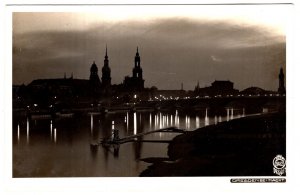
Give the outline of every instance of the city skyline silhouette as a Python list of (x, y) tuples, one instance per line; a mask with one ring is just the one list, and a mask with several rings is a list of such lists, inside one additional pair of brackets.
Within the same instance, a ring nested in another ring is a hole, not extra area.
[[(199, 81), (201, 87), (209, 86), (214, 80), (229, 80), (235, 83), (237, 89), (242, 90), (248, 87), (254, 86), (269, 90), (277, 90), (278, 71), (282, 66), (285, 73), (285, 37), (284, 28), (278, 24), (279, 31), (272, 22), (260, 23), (256, 22), (213, 19), (206, 17), (190, 16), (178, 18), (176, 14), (172, 14), (168, 17), (161, 16), (157, 18), (151, 16), (146, 20), (130, 19), (110, 21), (105, 18), (90, 17), (74, 13), (13, 13), (13, 85), (28, 84), (35, 79), (62, 78), (66, 72), (68, 78), (72, 73), (75, 79), (88, 79), (90, 65), (94, 60), (98, 67), (102, 67), (105, 53), (105, 47), (107, 43), (111, 72), (112, 84), (122, 83), (124, 76), (131, 75), (134, 53), (138, 45), (141, 56), (141, 62), (144, 73), (145, 87), (155, 86), (161, 89), (180, 89), (183, 82), (185, 90), (193, 90)], [(59, 20), (60, 16), (64, 16), (64, 20)], [(262, 8), (269, 12), (270, 8)], [(23, 28), (25, 23), (29, 27)], [(253, 14), (258, 10), (253, 9)], [(45, 25), (47, 20), (50, 25)]]

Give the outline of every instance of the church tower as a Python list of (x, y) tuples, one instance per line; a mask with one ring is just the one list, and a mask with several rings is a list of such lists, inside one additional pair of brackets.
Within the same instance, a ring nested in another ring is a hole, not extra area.
[(286, 92), (284, 84), (284, 77), (283, 68), (281, 67), (279, 75), (279, 84), (278, 93), (281, 95), (285, 94)]
[(102, 85), (105, 89), (106, 88), (111, 86), (111, 70), (109, 66), (109, 62), (107, 54), (107, 47), (106, 45), (106, 50), (104, 62), (104, 65), (102, 69)]
[(136, 78), (140, 78), (138, 79), (143, 80), (143, 73), (142, 69), (140, 65), (140, 58), (138, 50), (138, 46), (137, 49), (137, 50), (134, 63), (133, 73), (133, 77)]
[(132, 77), (126, 76), (124, 80), (124, 85), (125, 89), (129, 91), (134, 92), (142, 91), (144, 88), (144, 82), (145, 80), (143, 78), (143, 71), (140, 64), (140, 57), (138, 49), (138, 47), (137, 46), (136, 56), (135, 54), (134, 62), (134, 66), (132, 72)]

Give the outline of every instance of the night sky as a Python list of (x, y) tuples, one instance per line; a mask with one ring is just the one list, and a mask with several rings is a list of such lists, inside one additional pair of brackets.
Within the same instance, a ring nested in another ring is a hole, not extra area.
[(13, 84), (29, 84), (32, 80), (40, 78), (63, 78), (65, 72), (69, 78), (72, 72), (75, 78), (88, 79), (90, 66), (95, 61), (99, 69), (100, 78), (105, 52), (105, 47), (107, 43), (108, 50), (109, 64), (111, 68), (112, 84), (120, 84), (126, 75), (131, 75), (137, 46), (139, 49), (146, 87), (156, 86), (160, 89), (180, 89), (182, 82), (185, 89), (193, 89), (199, 80), (200, 87), (208, 86), (215, 80), (231, 80), (240, 91), (253, 85), (268, 90), (278, 90), (278, 75), (280, 67), (285, 68), (286, 63), (285, 56), (286, 12), (288, 11), (284, 5), (270, 6), (258, 6), (101, 6), (95, 7), (88, 11), (73, 13), (75, 12), (13, 13)]

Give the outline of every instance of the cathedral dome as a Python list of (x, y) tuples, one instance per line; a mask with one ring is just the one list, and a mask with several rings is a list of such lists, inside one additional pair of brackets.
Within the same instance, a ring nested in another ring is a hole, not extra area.
[(98, 69), (96, 64), (95, 63), (94, 61), (90, 69), (91, 72), (98, 72)]

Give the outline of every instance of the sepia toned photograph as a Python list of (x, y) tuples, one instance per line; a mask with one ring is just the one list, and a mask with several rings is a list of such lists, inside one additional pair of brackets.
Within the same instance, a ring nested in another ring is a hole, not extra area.
[(284, 4), (256, 4), (250, 5), (235, 4), (231, 5), (105, 5), (91, 6), (90, 11), (58, 12), (25, 12), (15, 11), (12, 15), (12, 178), (75, 177), (185, 177), (286, 176), (286, 82), (287, 78), (286, 45), (289, 6)]

